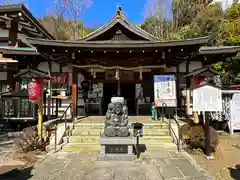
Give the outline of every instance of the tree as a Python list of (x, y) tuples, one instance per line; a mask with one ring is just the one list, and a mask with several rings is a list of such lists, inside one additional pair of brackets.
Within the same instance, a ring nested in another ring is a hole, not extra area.
[[(234, 3), (231, 7), (226, 10), (224, 18), (221, 23), (218, 30), (217, 43), (219, 45), (226, 45), (231, 46), (240, 45), (240, 4), (238, 3)], [(234, 78), (235, 83), (240, 83), (240, 58), (238, 55), (237, 57), (229, 58), (227, 61), (223, 62), (219, 62), (215, 64), (214, 65), (215, 68), (226, 72), (226, 77), (230, 75), (229, 74), (233, 75), (230, 77)]]
[(232, 46), (236, 45), (240, 45), (240, 5), (238, 2), (237, 4), (233, 4), (230, 8), (226, 10), (224, 18), (218, 30), (217, 44), (222, 45), (228, 45)]
[(164, 39), (169, 39), (169, 35), (171, 30), (171, 25), (172, 27), (171, 21), (167, 19), (169, 15), (166, 7), (166, 4), (163, 4), (167, 1), (158, 0), (154, 0), (156, 1), (147, 1), (146, 7), (146, 15), (145, 13), (146, 19), (142, 25), (141, 28), (161, 39), (166, 40)]
[(206, 36), (211, 36), (213, 46), (214, 45), (216, 44), (216, 38), (218, 34), (218, 30), (222, 22), (223, 17), (224, 19), (224, 14), (222, 10), (221, 5), (218, 3), (214, 4), (213, 4), (205, 6), (201, 8), (201, 11), (199, 11), (194, 19), (191, 24), (192, 24), (192, 28), (197, 30), (198, 31), (198, 35), (199, 37)]
[(202, 8), (207, 6), (211, 1), (212, 0), (173, 0), (172, 5), (173, 26), (174, 28), (181, 27), (185, 25), (189, 25), (196, 16), (198, 13)]
[(50, 32), (56, 39), (61, 40), (69, 40), (69, 36), (70, 36), (68, 32), (69, 32), (69, 27), (67, 23), (62, 17), (63, 16), (58, 16), (48, 15), (50, 16), (46, 16), (39, 20), (49, 33)]
[(56, 21), (57, 19), (61, 21), (64, 19), (66, 21), (68, 21), (69, 33), (70, 33), (69, 37), (71, 40), (75, 40), (79, 38), (79, 36), (83, 36), (84, 33), (83, 28), (83, 23), (81, 23), (80, 19), (81, 19), (84, 13), (87, 8), (91, 7), (92, 1), (90, 0), (55, 0), (54, 5), (55, 3), (54, 13)]

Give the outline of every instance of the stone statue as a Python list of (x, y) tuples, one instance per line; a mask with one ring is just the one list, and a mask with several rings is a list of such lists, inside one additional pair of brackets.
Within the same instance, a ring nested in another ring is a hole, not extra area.
[(111, 103), (108, 105), (108, 109), (106, 113), (105, 126), (104, 131), (104, 135), (108, 137), (117, 137), (115, 136), (121, 137), (125, 137), (129, 136), (128, 117), (128, 111), (127, 106), (124, 105), (124, 98), (122, 97), (114, 97), (111, 99)]

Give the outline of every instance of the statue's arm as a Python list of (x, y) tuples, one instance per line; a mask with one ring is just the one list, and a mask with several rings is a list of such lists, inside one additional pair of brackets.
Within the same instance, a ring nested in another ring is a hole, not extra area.
[(107, 112), (106, 116), (105, 125), (107, 126), (111, 126), (112, 125), (111, 114), (112, 113)]

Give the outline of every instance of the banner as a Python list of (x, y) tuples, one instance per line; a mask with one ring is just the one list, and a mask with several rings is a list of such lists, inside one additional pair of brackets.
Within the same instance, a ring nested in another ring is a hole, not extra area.
[(51, 81), (52, 84), (68, 84), (68, 73), (51, 73), (52, 78)]
[(154, 99), (155, 105), (156, 107), (160, 107), (164, 106), (163, 104), (167, 105), (169, 107), (175, 107), (177, 106), (176, 91), (176, 83), (175, 79), (176, 79), (174, 75), (155, 75), (154, 78)]
[(28, 88), (28, 92), (29, 100), (36, 104), (38, 104), (40, 101), (41, 95), (43, 84), (43, 78), (31, 78), (29, 81)]

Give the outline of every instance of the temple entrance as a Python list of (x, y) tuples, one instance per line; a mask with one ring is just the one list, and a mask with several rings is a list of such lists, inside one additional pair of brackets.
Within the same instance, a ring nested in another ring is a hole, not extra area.
[[(135, 102), (135, 84), (129, 83), (121, 83), (120, 85), (121, 95), (127, 102), (128, 109), (129, 113), (129, 115), (136, 113)], [(103, 112), (105, 113), (107, 109), (108, 104), (110, 103), (111, 97), (116, 96), (117, 96), (117, 90), (118, 86), (117, 82), (115, 83), (104, 83), (103, 88)]]

